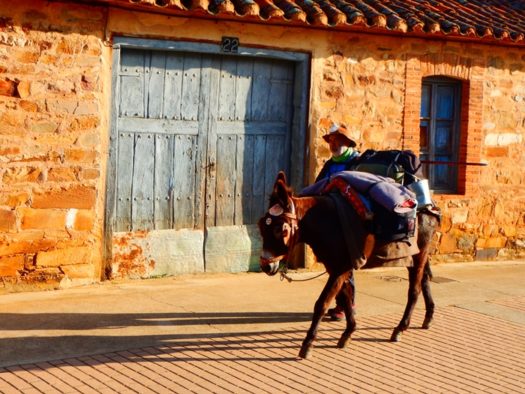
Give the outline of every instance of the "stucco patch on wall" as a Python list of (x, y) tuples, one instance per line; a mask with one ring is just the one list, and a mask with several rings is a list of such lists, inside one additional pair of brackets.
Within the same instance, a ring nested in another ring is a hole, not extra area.
[(491, 133), (486, 135), (484, 141), (486, 146), (505, 146), (515, 144), (522, 144), (523, 140), (523, 135), (515, 133), (503, 133), (501, 134)]
[(203, 259), (203, 249), (204, 235), (202, 231), (184, 230), (163, 230), (114, 233), (112, 240), (112, 279), (129, 278), (142, 278), (171, 275), (204, 272)]

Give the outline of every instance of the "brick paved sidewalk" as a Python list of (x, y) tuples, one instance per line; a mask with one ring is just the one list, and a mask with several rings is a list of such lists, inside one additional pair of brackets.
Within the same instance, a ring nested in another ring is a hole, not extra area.
[[(358, 329), (348, 347), (342, 350), (334, 347), (343, 328), (344, 322), (323, 322), (311, 360), (299, 360), (296, 356), (308, 326), (307, 322), (290, 323), (287, 328), (276, 331), (197, 335), (169, 341), (164, 345), (4, 368), (0, 368), (0, 393), (205, 393), (209, 392), (256, 393), (350, 393), (525, 393), (525, 327), (521, 324), (453, 306), (437, 309), (434, 325), (428, 330), (414, 328), (405, 333), (399, 343), (389, 343), (390, 333), (400, 317), (398, 313), (358, 318)], [(499, 304), (515, 309), (517, 313), (525, 313), (525, 296), (494, 301)], [(423, 311), (416, 310), (412, 325), (417, 328), (423, 320)]]

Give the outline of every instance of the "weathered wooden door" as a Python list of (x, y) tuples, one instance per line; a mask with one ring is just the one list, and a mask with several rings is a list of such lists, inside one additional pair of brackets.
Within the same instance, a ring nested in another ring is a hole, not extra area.
[(116, 95), (117, 102), (116, 131), (113, 135), (112, 146), (115, 178), (107, 181), (113, 184), (113, 207), (108, 223), (112, 230), (113, 276), (147, 276), (200, 271), (244, 271), (257, 267), (258, 239), (255, 223), (262, 213), (277, 171), (289, 169), (294, 83), (294, 64), (288, 61), (180, 52), (122, 49), (118, 69)]

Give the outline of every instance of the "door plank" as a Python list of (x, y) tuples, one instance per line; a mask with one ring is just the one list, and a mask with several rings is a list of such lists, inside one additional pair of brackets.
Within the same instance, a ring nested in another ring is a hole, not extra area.
[(132, 219), (131, 212), (132, 183), (133, 171), (134, 139), (134, 135), (130, 133), (119, 133), (118, 142), (118, 151), (117, 155), (119, 164), (117, 169), (116, 184), (117, 191), (116, 196), (116, 210), (115, 231), (130, 231), (132, 227), (131, 223)]
[(182, 103), (181, 96), (183, 76), (184, 58), (179, 54), (172, 54), (174, 53), (166, 55), (166, 66), (164, 92), (164, 111), (163, 109), (164, 118), (169, 119), (177, 120), (181, 119), (181, 107)]
[(153, 177), (155, 165), (154, 160), (154, 136), (150, 134), (138, 134), (135, 138), (134, 160), (133, 167), (132, 206), (132, 227), (134, 231), (152, 229), (154, 224), (154, 210), (153, 197), (154, 181)]
[(270, 120), (288, 122), (288, 110), (292, 95), (293, 87), (293, 76), (289, 76), (289, 71), (290, 67), (286, 67), (282, 64), (277, 63), (272, 66), (272, 75), (270, 83), (270, 96), (268, 112), (268, 117)]
[(198, 113), (200, 94), (201, 56), (199, 55), (193, 55), (187, 54), (184, 59), (184, 66), (182, 88), (181, 117), (184, 120), (198, 120)]
[(209, 100), (209, 106), (207, 109), (208, 122), (203, 131), (206, 135), (207, 149), (207, 156), (203, 163), (205, 163), (203, 172), (202, 173), (205, 178), (205, 217), (204, 224), (205, 228), (215, 225), (216, 211), (216, 206), (215, 202), (217, 193), (216, 191), (217, 173), (217, 162), (220, 152), (217, 151), (217, 135), (216, 131), (219, 102), (220, 70), (220, 58), (211, 58), (209, 63), (208, 72), (206, 83), (206, 88), (202, 89), (208, 94)]
[[(266, 179), (267, 175), (265, 170), (266, 164), (266, 136), (256, 136), (254, 146), (254, 163), (253, 182), (254, 180), (253, 189), (253, 202), (252, 218), (261, 217), (265, 209), (266, 201), (269, 194), (267, 196), (265, 189), (265, 184), (269, 181)], [(274, 181), (276, 174), (270, 175)]]
[(173, 187), (173, 175), (172, 171), (173, 167), (173, 138), (168, 135), (157, 135), (155, 137), (155, 161), (154, 184), (154, 228), (158, 230), (171, 228), (172, 213), (170, 208), (171, 204), (170, 198)]
[(245, 201), (243, 194), (243, 186), (245, 181), (244, 174), (246, 170), (245, 165), (245, 145), (245, 136), (240, 135), (236, 137), (235, 158), (235, 186), (233, 202), (234, 209), (233, 224), (238, 225), (244, 224), (244, 214), (243, 212)]
[(270, 94), (270, 89), (271, 67), (267, 62), (255, 62), (253, 70), (253, 89), (251, 97), (251, 119), (256, 121), (269, 120), (267, 115), (268, 111), (268, 101), (271, 99)]
[(235, 199), (235, 193), (236, 171), (235, 167), (236, 147), (236, 137), (233, 135), (220, 135), (217, 140), (217, 152), (221, 152), (217, 157), (217, 179), (215, 196), (216, 206), (215, 226), (234, 225)]
[(119, 116), (137, 116), (144, 117), (144, 102), (143, 98), (144, 86), (144, 73), (145, 53), (138, 51), (124, 51), (122, 54), (120, 72), (120, 79), (119, 84), (121, 91), (119, 96), (120, 100), (119, 107)]
[(147, 94), (148, 99), (147, 102), (148, 105), (147, 118), (158, 119), (162, 117), (163, 111), (163, 105), (164, 79), (165, 75), (166, 57), (163, 52), (151, 51), (150, 64), (148, 68), (146, 68)]
[(234, 58), (223, 58), (222, 61), (220, 73), (218, 110), (218, 121), (230, 121), (235, 120), (235, 91), (236, 81), (237, 65)]
[(143, 117), (144, 113), (143, 88), (144, 84), (143, 75), (139, 75), (135, 76), (121, 76), (121, 86), (123, 86), (120, 97), (119, 116), (124, 117)]
[(212, 195), (212, 191), (208, 188), (213, 185), (208, 183), (208, 173), (212, 171), (212, 163), (214, 163), (214, 153), (209, 151), (209, 142), (210, 136), (208, 132), (210, 126), (213, 121), (210, 117), (210, 107), (214, 104), (216, 109), (217, 98), (216, 100), (218, 84), (211, 81), (218, 79), (216, 71), (220, 64), (218, 57), (203, 56), (201, 66), (201, 82), (200, 93), (203, 97), (199, 99), (199, 105), (198, 132), (195, 142), (195, 209), (194, 218), (195, 228), (205, 230), (207, 218), (210, 213), (211, 204), (209, 203), (208, 194)]
[(195, 190), (195, 167), (196, 163), (195, 158), (195, 138), (191, 136), (179, 135), (175, 137), (173, 154), (174, 160), (173, 193), (174, 229), (190, 228), (194, 228), (195, 224), (194, 220), (195, 214), (195, 200), (194, 196)]
[(271, 160), (266, 160), (266, 165), (264, 169), (265, 173), (263, 178), (265, 179), (264, 192), (265, 196), (269, 196), (271, 194), (276, 175), (282, 169), (284, 161), (283, 159), (284, 147), (284, 138), (276, 136), (268, 136), (266, 140), (266, 144), (264, 148), (265, 149), (264, 153), (267, 157), (271, 157)]
[(251, 108), (252, 80), (253, 81), (253, 59), (239, 59), (237, 62), (237, 76), (236, 83), (235, 106), (235, 112), (234, 116), (236, 121), (245, 121), (250, 120)]
[(238, 173), (238, 177), (241, 178), (242, 185), (241, 186), (242, 193), (241, 200), (242, 210), (241, 212), (237, 206), (236, 211), (238, 213), (242, 213), (242, 223), (249, 224), (256, 223), (257, 219), (252, 216), (252, 205), (255, 203), (253, 195), (254, 194), (253, 185), (255, 181), (254, 179), (255, 153), (254, 155), (255, 136), (247, 135), (239, 141), (238, 152), (240, 161), (242, 164), (242, 175)]

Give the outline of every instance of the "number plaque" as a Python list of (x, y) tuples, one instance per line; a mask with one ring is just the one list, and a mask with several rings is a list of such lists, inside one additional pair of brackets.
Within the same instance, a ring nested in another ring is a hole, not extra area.
[(231, 53), (237, 53), (238, 51), (239, 43), (239, 39), (236, 37), (222, 37), (221, 46), (221, 50), (222, 52)]

